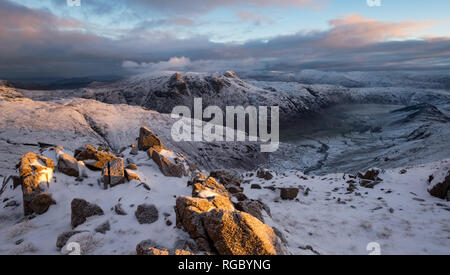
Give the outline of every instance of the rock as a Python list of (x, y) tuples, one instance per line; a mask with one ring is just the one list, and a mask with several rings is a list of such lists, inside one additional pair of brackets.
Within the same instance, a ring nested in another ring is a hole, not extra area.
[(59, 172), (63, 173), (69, 176), (75, 177), (79, 177), (80, 176), (78, 162), (75, 158), (67, 154), (60, 152), (58, 154), (57, 152), (58, 163), (57, 167)]
[(231, 186), (239, 186), (241, 185), (241, 181), (239, 177), (236, 175), (227, 171), (223, 170), (218, 170), (220, 171), (214, 171), (210, 173), (210, 177), (214, 177), (216, 179), (223, 185), (226, 187)]
[(364, 174), (360, 172), (357, 175), (357, 177), (364, 180), (377, 181), (381, 181), (383, 180), (378, 177), (381, 172), (381, 170), (376, 168), (374, 168), (365, 172)]
[(261, 221), (262, 222), (264, 222), (264, 220), (262, 212), (265, 206), (260, 202), (255, 200), (244, 200), (246, 201), (241, 201), (236, 204), (236, 209), (240, 211), (245, 212), (255, 217)]
[(264, 169), (259, 169), (257, 172), (257, 177), (262, 179), (269, 180), (273, 179), (273, 176), (268, 170)]
[(252, 184), (251, 187), (251, 189), (262, 189), (262, 187), (258, 184)]
[(248, 198), (245, 194), (241, 192), (242, 193), (237, 193), (232, 195), (239, 201), (244, 201), (248, 199)]
[(95, 228), (95, 232), (101, 233), (102, 234), (106, 234), (107, 231), (111, 231), (109, 230), (111, 229), (109, 221), (107, 221), (103, 223)]
[(244, 212), (219, 209), (214, 209), (205, 213), (202, 220), (207, 233), (214, 245), (220, 255), (272, 255), (283, 254), (282, 248), (278, 238), (272, 229), (253, 216)]
[(55, 205), (56, 203), (53, 199), (51, 194), (47, 193), (42, 193), (38, 195), (29, 203), (29, 205), (30, 209), (35, 213), (40, 215), (46, 213), (51, 205)]
[(105, 164), (102, 171), (105, 187), (109, 186), (112, 187), (116, 186), (125, 182), (125, 175), (123, 159), (121, 158), (118, 158), (106, 163)]
[(198, 173), (192, 182), (193, 186), (192, 196), (202, 198), (208, 198), (218, 196), (230, 197), (228, 191), (223, 185), (218, 183), (213, 177), (206, 177), (206, 175), (199, 173), (199, 175)]
[(159, 213), (158, 215), (158, 210), (154, 205), (142, 204), (143, 205), (139, 205), (135, 213), (135, 215), (137, 219), (140, 224), (151, 224), (157, 221), (158, 219)]
[(138, 169), (136, 165), (132, 163), (131, 163), (127, 165), (126, 169), (130, 170), (137, 171)]
[(21, 161), (19, 167), (21, 184), (22, 188), (23, 197), (24, 215), (30, 215), (34, 213), (34, 211), (30, 206), (31, 201), (32, 201), (47, 188), (49, 187), (49, 184), (53, 177), (54, 166), (54, 162), (50, 159), (34, 153), (30, 152), (22, 156)]
[[(97, 236), (92, 232), (85, 231), (80, 233), (76, 234), (71, 237), (67, 241), (66, 245), (61, 249), (61, 253), (65, 255), (69, 254), (78, 255), (84, 255), (89, 254), (95, 251), (95, 250), (99, 245), (102, 239), (102, 238)], [(76, 243), (78, 247), (71, 246)]]
[(112, 161), (117, 158), (115, 155), (109, 152), (105, 152), (100, 146), (97, 150), (91, 145), (87, 145), (80, 148), (75, 151), (75, 158), (79, 161), (84, 161), (87, 167), (96, 170), (102, 170), (106, 163)]
[(150, 148), (159, 149), (166, 149), (162, 142), (151, 130), (144, 126), (141, 126), (138, 141), (138, 149), (142, 151), (146, 151), (150, 149)]
[(14, 200), (10, 201), (3, 207), (5, 208), (12, 207), (16, 207), (21, 205), (16, 201)]
[(227, 197), (219, 196), (214, 197), (214, 199), (210, 201), (206, 199), (181, 196), (176, 199), (175, 211), (176, 215), (176, 223), (179, 228), (183, 227), (186, 232), (188, 232), (192, 239), (196, 240), (200, 250), (206, 251), (210, 251), (211, 249), (207, 235), (202, 222), (202, 215), (211, 209), (218, 208), (230, 210), (234, 210), (234, 206)]
[(297, 188), (280, 188), (280, 197), (284, 200), (292, 200), (296, 198), (299, 192), (299, 189)]
[(442, 199), (446, 199), (449, 200), (450, 186), (450, 171), (440, 170), (434, 173), (434, 174), (430, 176), (429, 181), (429, 186), (428, 190), (431, 195), (438, 198)]
[(137, 181), (141, 181), (140, 177), (136, 173), (131, 170), (127, 169), (125, 169), (125, 174), (128, 181), (136, 180)]
[(241, 193), (245, 190), (241, 187), (232, 185), (233, 186), (228, 186), (227, 189), (231, 194)]
[(185, 157), (180, 154), (176, 154), (176, 157), (171, 160), (166, 156), (175, 154), (173, 151), (169, 151), (164, 149), (162, 150), (151, 148), (148, 152), (149, 156), (158, 166), (163, 174), (168, 177), (177, 177), (181, 178), (181, 177), (190, 175), (190, 167)]
[(127, 215), (126, 211), (124, 210), (123, 209), (121, 204), (119, 203), (114, 206), (114, 210), (117, 215), (121, 215), (123, 216)]
[(139, 150), (134, 143), (133, 145), (132, 143), (131, 148), (132, 148), (130, 152), (131, 155), (138, 155), (139, 151)]
[(59, 250), (60, 249), (65, 246), (67, 242), (71, 237), (75, 235), (87, 231), (68, 231), (70, 232), (65, 232), (59, 235), (56, 242), (56, 246)]
[(140, 242), (136, 247), (136, 254), (139, 255), (194, 255), (192, 252), (180, 249), (170, 250), (163, 248), (162, 248), (157, 245), (151, 240), (147, 240)]
[(99, 216), (104, 215), (104, 213), (102, 209), (98, 206), (94, 204), (92, 204), (82, 199), (73, 199), (71, 203), (71, 222), (72, 228), (76, 228), (79, 225), (83, 224), (87, 219), (88, 218), (94, 216)]

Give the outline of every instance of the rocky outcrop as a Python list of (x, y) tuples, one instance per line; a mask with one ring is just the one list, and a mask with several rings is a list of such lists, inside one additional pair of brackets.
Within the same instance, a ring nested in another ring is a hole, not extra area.
[(98, 205), (92, 204), (82, 199), (74, 199), (71, 203), (71, 222), (72, 228), (75, 228), (80, 225), (84, 223), (87, 219), (88, 218), (94, 216), (99, 216), (104, 215), (103, 211)]
[(95, 170), (99, 170), (103, 169), (106, 163), (114, 160), (117, 158), (114, 154), (105, 151), (100, 146), (97, 150), (91, 145), (87, 145), (80, 148), (75, 151), (75, 158), (79, 161), (84, 161), (87, 167)]
[(102, 170), (103, 182), (106, 190), (109, 187), (114, 187), (125, 182), (125, 178), (124, 163), (122, 158), (116, 158), (116, 159), (106, 162)]
[(137, 219), (140, 224), (151, 224), (157, 221), (159, 217), (159, 213), (157, 208), (153, 205), (141, 204), (143, 205), (139, 205), (135, 213), (135, 215)]
[(357, 178), (359, 178), (359, 182), (362, 187), (368, 188), (372, 188), (384, 180), (379, 177), (381, 170), (376, 168), (372, 168), (374, 169), (370, 169), (364, 173), (359, 172), (357, 175)]
[(204, 214), (203, 223), (205, 228), (215, 247), (220, 255), (275, 255), (283, 253), (279, 240), (272, 228), (266, 225), (256, 218), (249, 214), (244, 212), (219, 209), (214, 209)]
[(192, 185), (193, 191), (192, 190), (193, 197), (180, 196), (177, 199), (175, 208), (177, 227), (182, 228), (189, 233), (192, 239), (196, 240), (198, 247), (201, 251), (216, 252), (222, 255), (265, 255), (284, 254), (278, 238), (272, 229), (260, 220), (263, 220), (261, 211), (256, 210), (256, 202), (254, 206), (250, 202), (238, 204), (241, 209), (252, 211), (260, 217), (257, 218), (247, 213), (236, 210), (230, 199), (230, 195), (226, 188), (212, 177), (208, 177), (202, 173), (198, 173), (187, 185)]
[(143, 151), (147, 151), (151, 148), (158, 150), (166, 149), (166, 148), (160, 139), (148, 128), (144, 126), (143, 125), (140, 129), (138, 141), (138, 146), (139, 150)]
[(42, 194), (48, 187), (53, 177), (53, 173), (55, 168), (53, 160), (31, 152), (22, 156), (19, 168), (20, 174), (20, 179), (22, 188), (23, 198), (24, 214), (29, 215), (34, 213), (41, 214), (45, 213), (51, 205), (55, 203), (50, 194)]

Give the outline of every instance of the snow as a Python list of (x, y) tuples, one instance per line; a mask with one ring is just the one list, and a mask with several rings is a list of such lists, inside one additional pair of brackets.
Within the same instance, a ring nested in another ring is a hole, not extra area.
[[(444, 160), (430, 164), (408, 168), (406, 174), (401, 174), (400, 169), (386, 170), (379, 176), (384, 180), (372, 190), (360, 187), (353, 194), (346, 194), (348, 176), (343, 174), (332, 174), (319, 177), (306, 176), (297, 170), (277, 175), (274, 181), (266, 181), (252, 177), (245, 178), (252, 184), (257, 183), (264, 187), (268, 186), (285, 187), (300, 187), (302, 191), (298, 196), (298, 201), (281, 201), (278, 191), (251, 189), (245, 184), (245, 194), (251, 198), (261, 200), (270, 207), (273, 219), (271, 223), (285, 235), (292, 254), (312, 254), (305, 247), (310, 246), (321, 254), (369, 254), (366, 248), (369, 243), (376, 242), (381, 244), (381, 254), (450, 254), (450, 203), (433, 197), (427, 191), (427, 178), (433, 170), (445, 169), (450, 160)], [(311, 190), (307, 196), (302, 193), (308, 188)], [(357, 191), (362, 195), (356, 196)]]

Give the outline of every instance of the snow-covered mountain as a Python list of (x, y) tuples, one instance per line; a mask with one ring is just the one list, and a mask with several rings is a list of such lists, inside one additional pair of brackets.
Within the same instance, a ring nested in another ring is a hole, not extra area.
[[(0, 86), (0, 184), (0, 254), (68, 254), (72, 242), (79, 243), (82, 254), (175, 254), (179, 253), (262, 254), (368, 254), (368, 244), (379, 244), (382, 254), (449, 254), (449, 192), (450, 183), (449, 150), (450, 124), (450, 93), (446, 90), (399, 87), (344, 87), (340, 85), (308, 84), (293, 82), (243, 80), (230, 71), (223, 75), (169, 74), (154, 76), (143, 75), (108, 84), (96, 84), (84, 89), (49, 91), (18, 90), (4, 81)], [(280, 149), (273, 154), (261, 153), (257, 142), (174, 142), (171, 136), (171, 127), (174, 121), (169, 114), (173, 107), (180, 104), (190, 106), (194, 97), (202, 97), (204, 105), (233, 105), (280, 106), (282, 123)], [(46, 177), (40, 202), (30, 208), (40, 210), (45, 206), (44, 213), (24, 217), (24, 208), (30, 207), (24, 196), (28, 164), (39, 178)], [(110, 170), (118, 164), (109, 159), (102, 171), (87, 169), (93, 165), (90, 154), (122, 159), (124, 165), (118, 186), (107, 186), (118, 176)], [(141, 126), (147, 126), (154, 134), (164, 147), (141, 148)], [(250, 248), (223, 241), (230, 231), (236, 230), (256, 244)], [(226, 223), (234, 229), (221, 229), (225, 219), (239, 220), (242, 224)], [(95, 153), (82, 151), (88, 143), (100, 148)], [(189, 173), (179, 173), (178, 177), (166, 176), (180, 168), (189, 169)], [(85, 210), (93, 215), (80, 217)]]

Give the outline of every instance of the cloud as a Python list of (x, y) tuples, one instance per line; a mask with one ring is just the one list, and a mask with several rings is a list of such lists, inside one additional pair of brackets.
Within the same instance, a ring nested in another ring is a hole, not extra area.
[(136, 71), (157, 71), (178, 70), (183, 69), (190, 65), (191, 63), (190, 59), (185, 57), (171, 57), (168, 61), (164, 61), (152, 63), (147, 63), (143, 62), (139, 63), (134, 61), (130, 61), (128, 60), (123, 62), (122, 65), (123, 68)]
[(275, 22), (270, 18), (262, 15), (246, 12), (247, 11), (242, 11), (237, 13), (237, 17), (242, 21), (249, 22), (251, 22), (255, 25), (260, 25), (263, 23), (272, 24)]
[[(241, 71), (277, 71), (294, 72), (305, 69), (312, 69), (330, 71), (375, 70), (422, 70), (441, 69), (450, 70), (450, 39), (445, 37), (421, 38), (409, 38), (417, 36), (417, 32), (428, 25), (422, 22), (383, 22), (356, 15), (344, 16), (331, 21), (329, 29), (320, 31), (300, 31), (294, 34), (248, 41), (240, 44), (228, 43), (213, 43), (207, 35), (193, 34), (180, 40), (176, 30), (154, 30), (139, 26), (135, 28), (118, 30), (114, 39), (90, 32), (85, 23), (68, 18), (60, 18), (47, 11), (29, 8), (4, 1), (0, 1), (0, 78), (45, 77), (70, 77), (119, 74), (124, 75), (145, 71), (172, 70), (206, 72), (218, 72), (228, 70)], [(178, 24), (191, 24), (180, 15), (172, 18)], [(247, 14), (244, 18), (253, 18)]]
[(326, 39), (322, 42), (326, 45), (332, 47), (356, 47), (363, 46), (397, 38), (405, 38), (416, 35), (420, 31), (430, 26), (433, 22), (414, 22), (410, 21), (392, 22), (383, 22), (361, 16), (357, 14), (351, 14), (330, 21), (331, 29), (327, 34)]
[(319, 9), (324, 7), (330, 0), (248, 0), (244, 1), (238, 0), (190, 0), (187, 6), (185, 0), (133, 0), (129, 2), (132, 2), (140, 5), (144, 5), (168, 13), (204, 13), (219, 8), (228, 8), (241, 6), (264, 7), (279, 7), (283, 8), (290, 7), (306, 8)]

